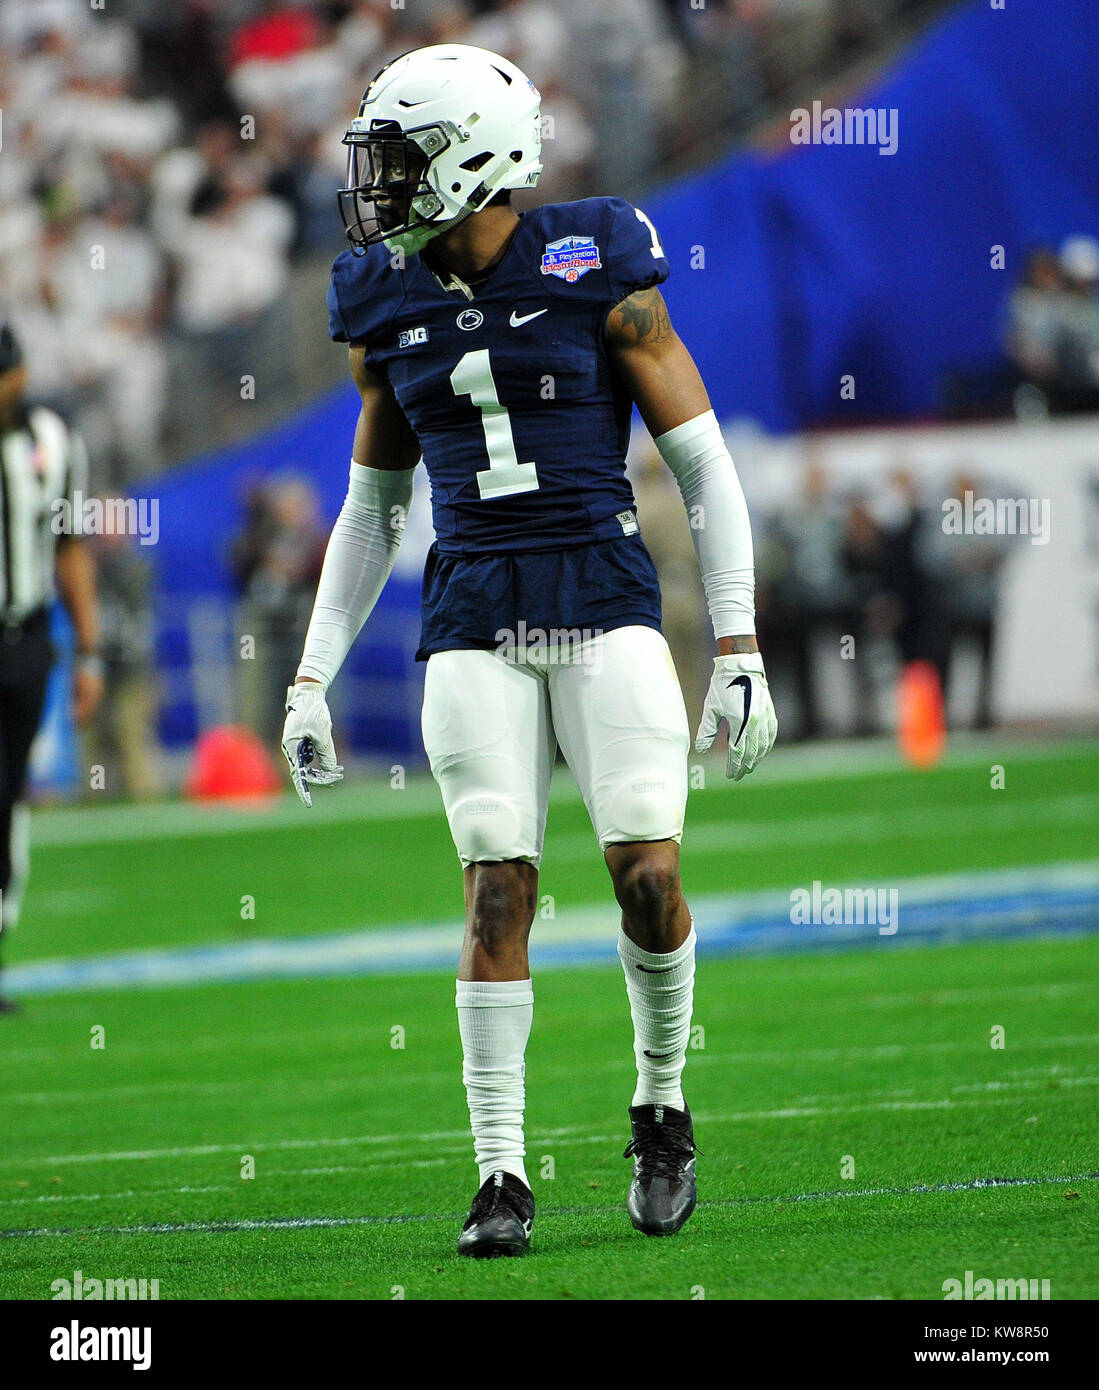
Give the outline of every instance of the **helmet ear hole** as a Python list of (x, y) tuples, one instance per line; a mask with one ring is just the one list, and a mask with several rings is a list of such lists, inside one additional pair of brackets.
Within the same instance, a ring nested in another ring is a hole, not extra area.
[(457, 193), (461, 191), (461, 184), (456, 182), (451, 184), (451, 190), (453, 193)]
[(518, 163), (522, 161), (523, 157), (523, 152), (520, 150), (514, 150), (510, 152), (509, 157), (513, 162)]

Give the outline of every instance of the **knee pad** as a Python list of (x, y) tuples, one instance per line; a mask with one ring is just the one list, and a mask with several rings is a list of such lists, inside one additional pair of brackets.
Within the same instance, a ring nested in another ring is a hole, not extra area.
[(519, 858), (532, 859), (536, 854), (536, 846), (522, 843), (520, 817), (517, 806), (509, 798), (488, 793), (461, 798), (449, 808), (449, 822), (453, 839), (463, 864), (498, 861)]
[(636, 769), (617, 786), (607, 800), (599, 829), (600, 844), (663, 839), (680, 839), (683, 825), (685, 790), (681, 776), (671, 776), (666, 768)]

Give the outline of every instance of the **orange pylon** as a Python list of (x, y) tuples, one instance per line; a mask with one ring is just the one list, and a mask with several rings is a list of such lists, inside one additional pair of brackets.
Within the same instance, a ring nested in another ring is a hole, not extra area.
[(903, 669), (898, 686), (898, 738), (902, 755), (913, 766), (924, 768), (936, 765), (945, 751), (947, 733), (942, 689), (937, 669), (928, 661), (913, 661)]

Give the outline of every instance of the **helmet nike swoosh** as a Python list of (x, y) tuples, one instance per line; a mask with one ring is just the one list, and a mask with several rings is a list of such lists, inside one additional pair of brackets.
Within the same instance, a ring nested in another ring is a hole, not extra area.
[(751, 678), (747, 675), (740, 675), (730, 682), (727, 688), (734, 686), (742, 686), (744, 693), (744, 706), (743, 717), (739, 732), (733, 743), (734, 747), (738, 745), (746, 727), (749, 718), (751, 705)]

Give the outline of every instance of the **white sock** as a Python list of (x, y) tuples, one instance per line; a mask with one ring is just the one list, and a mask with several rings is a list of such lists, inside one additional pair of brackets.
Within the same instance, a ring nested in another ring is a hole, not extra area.
[(682, 1110), (684, 1105), (681, 1081), (689, 1038), (692, 1009), (696, 936), (692, 922), (690, 934), (681, 946), (671, 953), (650, 953), (639, 947), (620, 930), (617, 950), (624, 969), (634, 1028), (638, 1080), (632, 1105), (663, 1104)]
[(483, 1184), (494, 1171), (511, 1172), (529, 1186), (524, 1165), (524, 1055), (533, 1020), (533, 992), (531, 979), (517, 981), (485, 982), (457, 981), (456, 1001), (463, 1052), (463, 1073), (475, 1146), (475, 1158)]

